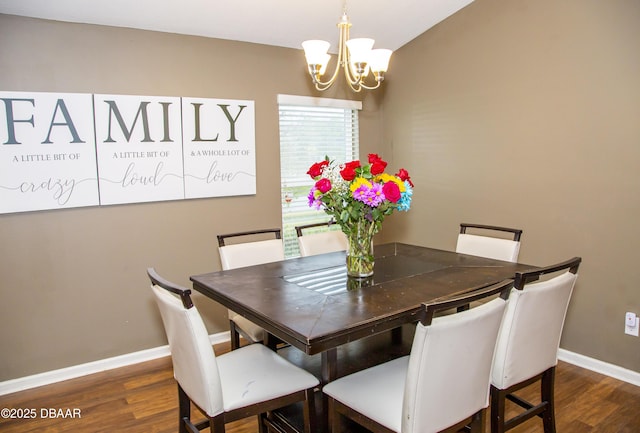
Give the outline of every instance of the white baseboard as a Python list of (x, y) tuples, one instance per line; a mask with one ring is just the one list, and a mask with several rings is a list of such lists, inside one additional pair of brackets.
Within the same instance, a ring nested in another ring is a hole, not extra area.
[(568, 351), (560, 348), (558, 354), (558, 359), (563, 361), (616, 379), (633, 384), (633, 385), (640, 386), (640, 372), (638, 372), (621, 367), (592, 358), (576, 353)]
[[(154, 348), (83, 364), (6, 381), (0, 383), (0, 396), (24, 390), (46, 385), (95, 373), (151, 360), (171, 355), (168, 346)], [(640, 387), (640, 373), (592, 358), (559, 348), (558, 358), (563, 361), (635, 385)], [(212, 345), (226, 342), (230, 339), (228, 331), (210, 335), (210, 340)]]
[[(87, 375), (156, 359), (170, 355), (169, 345), (158, 347), (140, 351), (105, 359), (69, 367), (33, 375), (1, 382), (0, 383), (0, 395), (4, 395), (20, 391), (50, 384)], [(230, 341), (229, 331), (215, 334), (209, 336), (212, 345)]]

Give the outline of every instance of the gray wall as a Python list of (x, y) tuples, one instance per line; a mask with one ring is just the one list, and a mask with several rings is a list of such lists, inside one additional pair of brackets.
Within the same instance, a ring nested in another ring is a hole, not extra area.
[[(183, 96), (255, 100), (256, 120), (257, 195), (249, 196), (97, 207), (0, 215), (0, 294), (0, 381), (97, 360), (167, 344), (156, 308), (152, 301), (145, 270), (152, 265), (165, 277), (189, 286), (188, 276), (220, 269), (215, 234), (281, 225), (280, 171), (277, 97), (278, 93), (314, 96), (301, 50), (109, 27), (79, 25), (0, 15), (0, 90), (124, 94), (158, 96)], [(378, 95), (366, 96), (361, 116), (363, 152), (377, 151), (382, 136)], [(200, 297), (196, 301), (205, 314), (210, 333), (228, 330), (226, 310)], [(341, 98), (362, 98), (338, 87), (325, 96)]]
[(401, 225), (389, 225), (385, 237), (453, 250), (459, 222), (495, 223), (524, 229), (520, 260), (537, 265), (551, 264), (578, 255), (584, 259), (567, 318), (561, 346), (565, 349), (640, 372), (640, 338), (624, 335), (624, 311), (640, 312), (639, 219), (640, 207), (640, 1), (564, 0), (478, 0), (394, 53), (384, 105), (385, 143), (392, 145), (394, 165), (399, 161), (413, 167), (415, 188), (414, 205)]
[[(356, 96), (339, 87), (320, 97), (365, 98), (361, 117), (361, 153), (379, 152), (395, 167), (403, 166), (411, 172), (416, 187), (412, 211), (391, 216), (384, 226), (382, 238), (453, 250), (459, 221), (503, 224), (524, 228), (521, 260), (534, 264), (547, 264), (579, 254), (585, 259), (569, 313), (561, 347), (640, 372), (640, 339), (623, 335), (624, 311), (640, 312), (637, 255), (640, 174), (640, 2), (628, 0), (510, 0), (479, 0), (394, 53), (384, 89)], [(248, 99), (256, 101), (257, 195), (0, 215), (0, 294), (0, 381), (114, 356), (166, 344), (158, 316), (148, 292), (144, 269), (151, 264), (168, 278), (188, 286), (188, 275), (220, 269), (214, 235), (251, 227), (280, 225), (277, 93), (315, 95), (306, 75), (301, 51), (234, 42), (87, 25), (77, 25), (0, 15), (0, 90), (103, 93)], [(211, 333), (227, 329), (225, 310), (199, 297)]]

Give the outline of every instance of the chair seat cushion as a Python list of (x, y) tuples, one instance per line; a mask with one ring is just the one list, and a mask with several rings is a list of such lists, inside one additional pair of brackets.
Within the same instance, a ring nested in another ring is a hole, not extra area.
[(216, 357), (218, 365), (222, 390), (224, 410), (229, 411), (256, 403), (285, 395), (304, 389), (313, 388), (319, 384), (318, 379), (310, 373), (292, 364), (262, 344), (252, 344)]
[(388, 428), (400, 433), (402, 421), (402, 407), (409, 357), (405, 356), (361, 371), (336, 380), (324, 386), (323, 392), (344, 404)]
[(240, 315), (230, 310), (229, 311), (229, 319), (232, 321), (249, 336), (252, 342), (262, 342), (264, 339), (264, 329)]

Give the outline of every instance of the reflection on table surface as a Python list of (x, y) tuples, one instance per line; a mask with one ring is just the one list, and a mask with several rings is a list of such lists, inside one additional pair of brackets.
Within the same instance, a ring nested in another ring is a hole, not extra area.
[[(282, 276), (283, 280), (325, 295), (334, 295), (383, 283), (399, 278), (405, 278), (414, 274), (423, 273), (425, 269), (425, 263), (417, 258), (402, 256), (387, 256), (376, 259), (376, 272), (373, 276), (365, 278), (348, 278), (345, 264), (306, 272)], [(432, 271), (445, 266), (432, 266), (427, 270)]]

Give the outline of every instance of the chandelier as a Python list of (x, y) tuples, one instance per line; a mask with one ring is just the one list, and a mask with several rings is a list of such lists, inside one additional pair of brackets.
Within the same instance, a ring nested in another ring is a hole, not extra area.
[[(384, 75), (387, 70), (389, 61), (392, 51), (387, 49), (372, 49), (375, 41), (369, 38), (361, 38), (349, 39), (350, 23), (347, 14), (345, 2), (341, 19), (337, 24), (340, 32), (337, 62), (332, 77), (323, 82), (321, 77), (325, 74), (331, 56), (327, 53), (330, 46), (330, 42), (319, 40), (308, 40), (302, 43), (309, 71), (316, 89), (323, 91), (329, 88), (335, 81), (341, 68), (344, 70), (345, 77), (350, 88), (355, 92), (359, 92), (363, 89), (375, 89), (379, 87), (384, 79)], [(372, 79), (366, 80), (372, 74)]]

